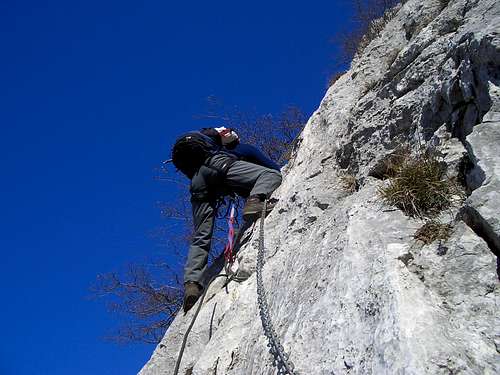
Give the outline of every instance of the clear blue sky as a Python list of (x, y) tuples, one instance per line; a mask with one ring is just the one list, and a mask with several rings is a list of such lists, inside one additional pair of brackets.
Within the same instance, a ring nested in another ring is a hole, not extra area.
[(169, 146), (176, 134), (201, 126), (192, 116), (204, 112), (206, 96), (215, 95), (230, 104), (262, 113), (277, 113), (288, 104), (299, 105), (308, 116), (317, 106), (324, 93), (328, 76), (335, 64), (331, 37), (349, 22), (349, 1), (202, 1), (194, 2), (142, 1), (19, 1), (3, 0), (0, 4), (0, 192), (0, 265), (1, 305), (0, 375), (135, 374), (151, 355), (153, 347), (146, 345), (121, 346), (101, 340), (116, 324), (101, 302), (88, 301), (88, 288), (98, 273), (120, 269), (123, 265), (154, 255), (159, 249), (147, 233), (162, 223), (156, 203), (169, 195), (169, 187), (154, 180), (154, 170), (169, 154)]

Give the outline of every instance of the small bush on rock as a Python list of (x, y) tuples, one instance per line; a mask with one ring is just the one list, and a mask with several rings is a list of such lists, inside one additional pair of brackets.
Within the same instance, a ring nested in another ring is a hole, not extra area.
[(408, 156), (400, 160), (391, 167), (391, 176), (387, 185), (380, 189), (380, 193), (385, 202), (399, 208), (406, 214), (412, 217), (431, 217), (450, 207), (453, 201), (453, 197), (459, 194), (458, 185), (447, 177), (444, 172), (444, 168), (434, 155), (428, 153), (416, 156)]

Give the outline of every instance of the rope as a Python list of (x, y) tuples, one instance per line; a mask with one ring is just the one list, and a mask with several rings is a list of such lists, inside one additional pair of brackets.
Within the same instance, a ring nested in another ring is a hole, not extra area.
[(256, 271), (258, 303), (264, 333), (268, 340), (269, 351), (273, 357), (273, 364), (278, 370), (278, 375), (299, 375), (294, 370), (294, 364), (288, 360), (289, 356), (285, 351), (274, 329), (269, 313), (269, 309), (266, 298), (266, 294), (263, 282), (263, 278), (262, 271), (264, 263), (265, 244), (264, 241), (264, 220), (267, 208), (267, 200), (266, 200), (263, 207), (260, 224), (259, 245), (257, 260), (257, 267)]

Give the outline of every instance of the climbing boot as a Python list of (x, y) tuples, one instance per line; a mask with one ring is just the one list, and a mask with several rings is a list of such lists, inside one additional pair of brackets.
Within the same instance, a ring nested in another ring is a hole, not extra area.
[(189, 281), (184, 284), (185, 290), (184, 301), (183, 305), (184, 313), (187, 313), (195, 304), (201, 295), (203, 290), (202, 286), (198, 283)]
[[(250, 196), (247, 200), (243, 212), (243, 217), (244, 221), (251, 222), (255, 221), (261, 217), (264, 204), (264, 198), (257, 196)], [(275, 204), (268, 202), (266, 212), (266, 216), (273, 209)]]

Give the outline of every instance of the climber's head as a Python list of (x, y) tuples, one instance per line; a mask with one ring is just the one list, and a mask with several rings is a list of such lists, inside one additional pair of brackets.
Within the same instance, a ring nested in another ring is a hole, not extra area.
[(220, 128), (215, 128), (220, 135), (221, 137), (223, 146), (229, 149), (231, 149), (235, 147), (239, 144), (239, 137), (237, 133), (232, 129), (231, 128), (219, 127)]

